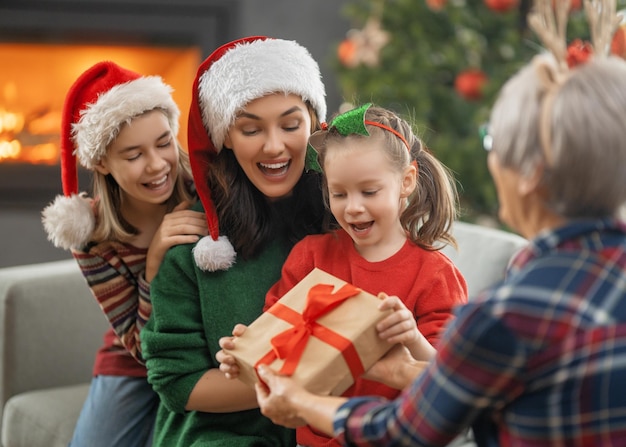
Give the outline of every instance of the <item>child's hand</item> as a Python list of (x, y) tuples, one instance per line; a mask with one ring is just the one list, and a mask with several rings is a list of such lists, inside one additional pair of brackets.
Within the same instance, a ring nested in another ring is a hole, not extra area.
[(150, 245), (156, 244), (162, 248), (164, 252), (169, 248), (176, 245), (196, 242), (200, 237), (208, 235), (208, 227), (205, 214), (201, 212), (187, 209), (190, 204), (184, 201), (179, 204), (170, 212), (165, 215), (153, 238), (153, 244)]
[(380, 293), (378, 297), (383, 300), (379, 306), (379, 310), (394, 310), (391, 314), (378, 323), (377, 328), (380, 337), (391, 344), (401, 343), (406, 345), (417, 341), (421, 336), (418, 330), (415, 318), (413, 314), (397, 296), (389, 296), (384, 293)]
[(220, 364), (219, 369), (225, 374), (226, 378), (233, 379), (237, 378), (239, 375), (239, 367), (235, 358), (222, 350), (226, 349), (230, 350), (235, 349), (235, 338), (242, 335), (248, 327), (242, 324), (237, 324), (232, 331), (233, 336), (219, 338), (219, 344), (222, 349), (216, 355), (216, 359)]
[(186, 209), (189, 207), (189, 203), (185, 201), (179, 204), (169, 213), (165, 215), (160, 225), (156, 231), (149, 246), (146, 262), (146, 279), (149, 283), (157, 272), (167, 250), (175, 245), (191, 243), (197, 242), (201, 236), (206, 236), (208, 233), (208, 227), (205, 214), (201, 212)]
[(378, 297), (383, 300), (379, 306), (379, 310), (394, 310), (391, 314), (378, 323), (377, 328), (380, 337), (391, 344), (402, 343), (409, 351), (415, 360), (429, 361), (435, 355), (435, 350), (426, 338), (418, 331), (416, 320), (413, 314), (397, 296), (388, 296), (384, 293), (380, 293)]

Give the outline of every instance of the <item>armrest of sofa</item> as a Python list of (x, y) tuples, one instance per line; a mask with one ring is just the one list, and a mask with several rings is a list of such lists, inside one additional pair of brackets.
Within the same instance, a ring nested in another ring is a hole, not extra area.
[(0, 269), (0, 421), (5, 403), (10, 397), (25, 391), (82, 383), (90, 381), (94, 358), (108, 324), (91, 293), (75, 261), (70, 259), (61, 261), (4, 268)]
[(527, 240), (515, 234), (506, 231), (459, 221), (454, 223), (452, 233), (457, 240), (458, 250), (448, 245), (442, 250), (455, 264), (467, 281), (469, 299), (473, 298), (480, 292), (503, 278), (507, 267), (513, 255), (523, 247), (528, 244)]

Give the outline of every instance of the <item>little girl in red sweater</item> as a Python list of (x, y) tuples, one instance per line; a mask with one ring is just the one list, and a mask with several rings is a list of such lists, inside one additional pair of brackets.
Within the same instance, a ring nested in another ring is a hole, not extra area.
[[(266, 297), (266, 309), (271, 306), (316, 267), (383, 299), (379, 308), (395, 310), (378, 325), (379, 335), (391, 344), (403, 343), (415, 359), (426, 360), (431, 358), (443, 326), (452, 315), (452, 308), (467, 301), (467, 288), (464, 278), (450, 260), (438, 250), (446, 243), (455, 243), (449, 231), (456, 215), (456, 191), (450, 172), (425, 148), (408, 123), (389, 110), (368, 104), (335, 117), (326, 129), (313, 134), (309, 142), (318, 153), (318, 159), (325, 178), (326, 201), (341, 228), (326, 234), (307, 236), (293, 247), (283, 267), (280, 280), (271, 288)], [(343, 396), (378, 395), (393, 400), (400, 391), (361, 377), (345, 392)], [(313, 447), (340, 446), (337, 441), (307, 426), (297, 428), (297, 445)], [(231, 377), (238, 376), (238, 369), (233, 358), (221, 352), (217, 357), (222, 363), (221, 369)], [(229, 337), (221, 340), (222, 348), (234, 348), (233, 340)], [(244, 328), (238, 325), (232, 334), (239, 335)]]

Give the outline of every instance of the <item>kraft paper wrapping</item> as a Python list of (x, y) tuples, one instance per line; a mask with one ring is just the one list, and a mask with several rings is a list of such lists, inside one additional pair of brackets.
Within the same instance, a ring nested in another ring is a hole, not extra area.
[[(378, 311), (380, 300), (375, 296), (357, 289), (354, 296), (348, 298), (332, 310), (316, 319), (314, 325), (301, 325), (301, 329), (312, 326), (322, 326), (322, 332), (335, 334), (349, 345), (346, 355), (350, 358), (350, 351), (358, 358), (349, 365), (341, 351), (337, 348), (314, 335), (310, 336), (293, 372), (292, 378), (311, 392), (326, 395), (340, 395), (354, 383), (353, 374), (366, 370), (390, 349), (391, 345), (379, 338), (375, 328), (376, 324), (392, 311)], [(250, 325), (242, 336), (235, 339), (235, 349), (227, 351), (237, 359), (240, 370), (239, 379), (252, 387), (258, 381), (255, 366), (262, 358), (270, 357), (268, 364), (277, 371), (283, 367), (285, 360), (271, 358), (273, 349), (271, 343), (272, 338), (289, 329), (294, 330), (294, 325), (271, 313), (280, 307), (285, 306), (282, 310), (301, 319), (310, 291), (332, 286), (332, 292), (336, 294), (342, 287), (355, 289), (344, 281), (316, 268), (275, 304)], [(291, 334), (286, 334), (288, 340)]]

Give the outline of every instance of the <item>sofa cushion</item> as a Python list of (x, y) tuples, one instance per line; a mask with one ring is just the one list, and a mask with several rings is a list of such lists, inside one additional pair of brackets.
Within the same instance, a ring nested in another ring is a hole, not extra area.
[(88, 393), (89, 383), (85, 384), (47, 389), (43, 390), (26, 392), (15, 396), (7, 401), (4, 412), (4, 420), (2, 426), (2, 444), (6, 447), (30, 447), (35, 446), (66, 447), (71, 439), (78, 416)]
[(454, 223), (452, 233), (457, 240), (458, 250), (448, 245), (442, 250), (455, 264), (467, 281), (469, 299), (473, 298), (480, 292), (504, 278), (505, 271), (512, 256), (524, 246), (528, 244), (527, 240), (513, 233), (497, 229), (458, 221)]
[(109, 325), (92, 294), (75, 260), (70, 259), (55, 262), (0, 268), (0, 422), (5, 402), (10, 398), (23, 392), (67, 386), (90, 382), (95, 355), (102, 342), (102, 337)]

